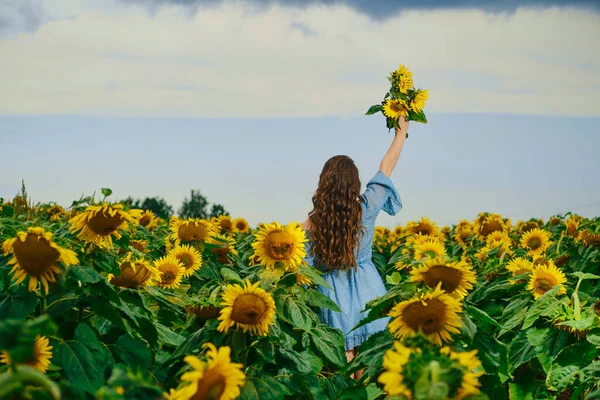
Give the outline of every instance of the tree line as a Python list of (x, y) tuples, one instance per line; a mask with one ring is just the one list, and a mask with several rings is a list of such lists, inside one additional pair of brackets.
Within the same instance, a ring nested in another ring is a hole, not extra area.
[[(216, 203), (210, 204), (207, 198), (201, 194), (200, 190), (192, 190), (189, 197), (184, 198), (181, 206), (178, 210), (178, 216), (182, 218), (196, 218), (205, 219), (225, 215), (229, 215), (224, 206)], [(174, 209), (162, 197), (147, 197), (143, 199), (135, 199), (130, 196), (120, 202), (131, 207), (151, 211), (160, 218), (167, 219), (174, 215)]]

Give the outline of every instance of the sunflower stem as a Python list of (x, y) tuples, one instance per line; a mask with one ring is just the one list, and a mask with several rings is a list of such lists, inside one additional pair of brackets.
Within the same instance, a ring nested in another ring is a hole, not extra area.
[(432, 386), (436, 384), (439, 380), (440, 374), (440, 365), (438, 361), (434, 360), (430, 362), (431, 380), (431, 384)]
[(563, 231), (561, 234), (561, 235), (558, 242), (556, 251), (556, 255), (559, 255), (560, 249), (560, 247), (566, 231)]
[(57, 304), (64, 301), (76, 300), (79, 298), (75, 297), (66, 297), (64, 298), (63, 298), (56, 300), (48, 305), (46, 308), (47, 311)]
[(40, 316), (42, 316), (46, 311), (46, 292), (45, 292), (42, 287), (40, 299)]

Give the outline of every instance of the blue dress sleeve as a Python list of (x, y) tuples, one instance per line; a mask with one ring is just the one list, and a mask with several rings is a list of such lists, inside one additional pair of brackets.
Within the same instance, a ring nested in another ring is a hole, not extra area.
[(364, 205), (363, 218), (366, 220), (371, 220), (374, 222), (380, 210), (384, 211), (388, 214), (394, 216), (402, 207), (400, 196), (393, 183), (380, 169), (373, 178), (367, 183), (365, 192), (362, 196)]

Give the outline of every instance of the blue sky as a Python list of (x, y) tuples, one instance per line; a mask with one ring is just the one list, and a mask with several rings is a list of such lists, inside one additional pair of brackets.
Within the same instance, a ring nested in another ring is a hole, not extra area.
[(344, 153), (355, 159), (364, 185), (375, 172), (391, 139), (380, 116), (362, 116), (369, 105), (377, 103), (388, 88), (385, 76), (401, 62), (413, 70), (416, 85), (430, 90), (427, 125), (413, 124), (401, 159), (393, 177), (405, 206), (396, 217), (381, 216), (379, 224), (390, 226), (427, 215), (443, 225), (474, 218), (479, 211), (493, 211), (517, 219), (544, 217), (571, 210), (587, 216), (600, 215), (600, 188), (598, 184), (600, 136), (600, 57), (596, 42), (600, 34), (600, 14), (594, 2), (528, 1), (483, 2), (453, 1), (408, 2), (378, 2), (374, 9), (365, 1), (214, 1), (206, 8), (191, 0), (139, 2), (76, 0), (0, 0), (0, 160), (0, 197), (12, 198), (24, 179), (34, 201), (55, 201), (68, 206), (73, 198), (110, 186), (116, 199), (160, 195), (177, 208), (190, 189), (200, 189), (211, 201), (222, 203), (235, 216), (245, 216), (250, 222), (303, 220), (308, 210), (322, 164), (331, 156)]
[[(252, 222), (301, 220), (310, 209), (310, 201), (323, 163), (334, 154), (348, 154), (358, 165), (363, 186), (375, 172), (391, 138), (380, 117), (223, 119), (169, 118), (33, 117), (0, 117), (0, 156), (4, 165), (0, 188), (0, 196), (11, 197), (18, 191), (21, 177), (25, 180), (34, 201), (54, 200), (65, 206), (81, 194), (89, 195), (103, 186), (113, 188), (115, 198), (160, 195), (177, 207), (192, 188), (199, 188), (211, 201), (222, 202), (234, 216), (244, 216)], [(427, 215), (444, 224), (450, 224), (462, 218), (473, 219), (480, 210), (498, 212), (513, 218), (545, 217), (596, 202), (595, 206), (575, 209), (586, 216), (600, 215), (600, 188), (595, 184), (600, 165), (596, 152), (600, 147), (599, 118), (580, 118), (482, 114), (440, 114), (431, 116), (430, 124), (412, 126), (400, 161), (392, 176), (404, 203), (404, 209), (395, 217), (382, 216), (378, 222), (390, 226)]]

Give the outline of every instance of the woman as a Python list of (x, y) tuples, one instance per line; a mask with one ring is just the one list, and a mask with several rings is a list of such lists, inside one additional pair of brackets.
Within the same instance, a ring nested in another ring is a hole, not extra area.
[(333, 289), (319, 286), (318, 290), (332, 299), (342, 309), (341, 313), (323, 309), (321, 316), (323, 322), (341, 330), (346, 335), (345, 344), (346, 356), (349, 362), (354, 358), (358, 346), (371, 335), (386, 328), (389, 318), (379, 319), (350, 332), (366, 314), (361, 312), (369, 301), (386, 293), (385, 286), (372, 261), (372, 243), (376, 218), (381, 209), (393, 216), (402, 208), (400, 197), (389, 177), (397, 164), (405, 140), (408, 123), (402, 116), (393, 141), (381, 162), (379, 170), (366, 186), (366, 190), (361, 196), (360, 191), (361, 185), (357, 168), (352, 160), (346, 156), (334, 156), (326, 162), (320, 176), (318, 187), (312, 199), (314, 207), (303, 226), (307, 233), (309, 240), (306, 260), (309, 264), (327, 273), (323, 276)]

